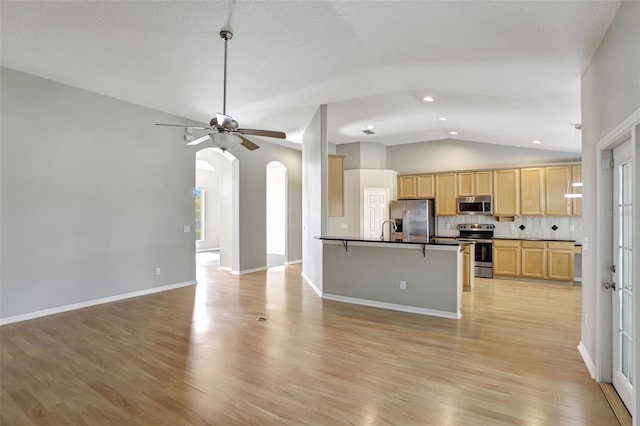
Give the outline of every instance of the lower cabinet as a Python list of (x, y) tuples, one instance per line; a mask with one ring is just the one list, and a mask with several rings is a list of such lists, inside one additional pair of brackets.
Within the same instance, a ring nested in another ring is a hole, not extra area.
[(495, 276), (532, 278), (537, 279), (561, 281), (574, 281), (574, 267), (573, 242), (551, 241), (507, 240), (494, 240), (494, 247), (493, 260)]
[(467, 244), (463, 246), (462, 257), (462, 273), (463, 289), (467, 290), (471, 290), (473, 287), (475, 282), (474, 265), (474, 252), (474, 244)]
[(520, 240), (493, 240), (493, 271), (494, 275), (517, 277), (520, 277), (520, 266), (521, 262), (520, 257)]

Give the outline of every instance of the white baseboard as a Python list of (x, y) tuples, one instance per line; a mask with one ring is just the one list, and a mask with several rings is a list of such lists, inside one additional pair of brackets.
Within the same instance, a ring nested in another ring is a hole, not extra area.
[(267, 251), (267, 255), (271, 254), (274, 255), (280, 255), (284, 256), (285, 254), (283, 250), (283, 252), (275, 251)]
[(230, 267), (224, 266), (220, 266), (219, 269), (222, 270), (230, 272), (232, 272), (232, 268)]
[(319, 297), (323, 297), (322, 292), (304, 272), (302, 272), (301, 275), (303, 278), (307, 283), (314, 291)]
[(249, 269), (238, 271), (232, 270), (231, 273), (233, 275), (240, 275), (267, 270), (267, 267), (265, 266), (263, 267), (261, 267)]
[(302, 259), (296, 259), (298, 260), (286, 261), (285, 260), (285, 265), (297, 264), (302, 263)]
[(97, 299), (87, 301), (33, 312), (4, 318), (0, 318), (0, 325), (10, 324), (65, 312), (117, 301), (141, 296), (171, 290), (197, 284), (196, 281), (186, 281), (186, 282), (151, 288), (143, 290)]
[(348, 303), (362, 305), (372, 307), (406, 312), (452, 319), (459, 319), (463, 316), (459, 313), (455, 313), (444, 311), (395, 304), (384, 302), (342, 296), (325, 293), (322, 297), (325, 299)]
[(582, 341), (581, 341), (577, 347), (578, 350), (587, 368), (592, 379), (595, 379), (595, 365), (588, 353), (588, 352)]

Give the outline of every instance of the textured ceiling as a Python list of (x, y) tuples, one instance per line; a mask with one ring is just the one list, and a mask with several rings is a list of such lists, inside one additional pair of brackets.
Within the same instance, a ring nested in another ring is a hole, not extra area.
[[(301, 134), (320, 104), (329, 104), (329, 141), (335, 143), (374, 141), (390, 145), (451, 138), (534, 148), (529, 141), (540, 138), (542, 149), (577, 151), (579, 142), (572, 124), (580, 122), (580, 78), (590, 58), (618, 9), (619, 1), (357, 1), (103, 2), (1, 1), (1, 62), (4, 66), (206, 123), (222, 106), (223, 43), (218, 34), (222, 27), (230, 25), (235, 35), (229, 43), (229, 73), (227, 110), (242, 126), (287, 131), (290, 142), (301, 142)], [(361, 132), (369, 124), (376, 125), (372, 136)], [(437, 99), (430, 104), (421, 100), (427, 94)]]

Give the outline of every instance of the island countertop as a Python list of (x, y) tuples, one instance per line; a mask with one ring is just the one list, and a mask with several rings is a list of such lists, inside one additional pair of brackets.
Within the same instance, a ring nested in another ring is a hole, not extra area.
[(369, 243), (390, 244), (409, 244), (422, 245), (445, 246), (460, 246), (466, 243), (454, 240), (444, 240), (439, 238), (423, 239), (387, 239), (381, 240), (378, 238), (374, 238), (370, 239), (366, 238), (342, 236), (317, 236), (313, 237), (320, 240), (331, 241), (363, 242)]

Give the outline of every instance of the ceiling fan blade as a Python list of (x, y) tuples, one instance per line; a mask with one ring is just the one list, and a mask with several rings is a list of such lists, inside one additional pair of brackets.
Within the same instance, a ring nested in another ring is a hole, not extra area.
[(224, 114), (216, 113), (216, 119), (219, 126), (226, 129), (226, 128), (230, 127), (233, 123), (233, 118), (229, 116)]
[(154, 125), (159, 126), (165, 126), (180, 127), (192, 129), (206, 130), (210, 130), (210, 128), (208, 127), (194, 126), (190, 125), (172, 124), (157, 123)]
[(205, 141), (210, 138), (210, 135), (208, 134), (203, 136), (202, 136), (187, 143), (186, 145), (196, 145), (201, 143)]
[(247, 149), (252, 151), (260, 148), (259, 146), (248, 139), (240, 135), (238, 135), (242, 140), (241, 145)]
[(246, 134), (247, 135), (262, 136), (282, 139), (286, 139), (286, 135), (284, 132), (264, 130), (252, 129), (238, 129), (238, 133)]

